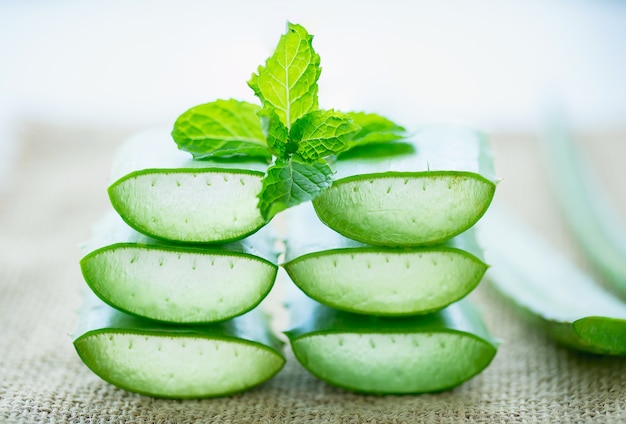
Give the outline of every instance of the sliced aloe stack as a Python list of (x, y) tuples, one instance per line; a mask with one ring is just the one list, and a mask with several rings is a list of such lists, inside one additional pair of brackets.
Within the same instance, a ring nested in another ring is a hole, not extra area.
[(341, 155), (334, 165), (336, 173), (332, 187), (312, 201), (321, 220), (331, 228), (349, 238), (373, 245), (404, 246), (413, 246), (439, 243), (465, 231), (478, 221), (488, 207), (494, 195), (496, 183), (491, 155), (486, 139), (482, 134), (466, 128), (454, 126), (429, 126), (421, 129), (410, 143), (384, 144), (363, 147)]
[(256, 309), (240, 317), (217, 324), (198, 326), (173, 326), (133, 317), (108, 306), (91, 294), (87, 293), (84, 307), (80, 315), (74, 343), (76, 351), (85, 364), (97, 375), (107, 382), (126, 390), (156, 397), (177, 398), (193, 398), (223, 396), (243, 391), (270, 379), (283, 367), (285, 360), (282, 355), (280, 342), (271, 333), (264, 316)]
[(283, 265), (293, 281), (310, 297), (328, 306), (351, 312), (384, 316), (396, 316), (422, 314), (438, 310), (464, 297), (478, 285), (487, 268), (471, 229), (441, 245), (425, 247), (395, 248), (368, 245), (346, 238), (325, 226), (318, 220), (309, 203), (290, 209), (287, 213), (286, 261)]
[(489, 282), (494, 288), (513, 304), (522, 316), (544, 329), (553, 339), (570, 348), (593, 353), (617, 355), (626, 355), (626, 304), (604, 290), (589, 276), (533, 231), (502, 210), (489, 211), (480, 225), (479, 240), (485, 249), (485, 255), (491, 266), (486, 275)]
[(114, 160), (111, 178), (112, 183), (108, 190), (112, 205), (128, 224), (140, 232), (156, 238), (184, 242), (225, 242), (242, 238), (256, 231), (266, 223), (257, 206), (261, 183), (267, 164), (257, 159), (193, 160), (189, 154), (178, 150), (167, 131), (153, 130), (135, 136), (121, 147)]
[(396, 318), (385, 318), (353, 314), (326, 307), (302, 295), (288, 305), (293, 325), (287, 333), (297, 360), (312, 374), (329, 383), (352, 391), (377, 394), (401, 394), (443, 391), (457, 386), (481, 372), (491, 361), (496, 354), (497, 344), (488, 333), (478, 313), (467, 300), (462, 300), (436, 313), (414, 317)]
[(113, 211), (94, 227), (93, 239), (84, 247), (87, 253), (81, 260), (82, 273), (88, 285), (105, 302), (119, 309), (135, 315), (161, 321), (177, 323), (194, 323), (220, 321), (242, 314), (258, 305), (269, 292), (275, 281), (277, 270), (277, 254), (273, 248), (274, 237), (271, 228), (267, 227), (243, 240), (222, 245), (203, 248), (168, 244), (149, 238), (128, 227)]

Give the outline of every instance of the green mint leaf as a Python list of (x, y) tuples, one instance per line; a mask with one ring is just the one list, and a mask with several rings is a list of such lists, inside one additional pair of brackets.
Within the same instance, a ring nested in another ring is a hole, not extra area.
[(290, 132), (290, 138), (298, 145), (296, 154), (306, 161), (314, 161), (329, 155), (340, 153), (348, 148), (350, 140), (360, 129), (347, 114), (330, 110), (317, 110), (308, 113), (295, 122)]
[(282, 36), (273, 55), (267, 59), (265, 66), (259, 66), (257, 74), (253, 74), (248, 84), (259, 98), (264, 106), (270, 106), (275, 109), (277, 114), (288, 130), (295, 121), (307, 113), (318, 108), (318, 87), (317, 82), (321, 72), (319, 56), (312, 47), (312, 38), (302, 26), (289, 23), (287, 33)]
[(288, 131), (285, 125), (280, 120), (274, 109), (270, 107), (265, 107), (257, 113), (261, 120), (261, 126), (265, 135), (268, 146), (273, 155), (279, 158), (287, 158), (289, 153), (289, 142)]
[(259, 106), (249, 103), (231, 99), (229, 100), (221, 100), (196, 106), (191, 108), (178, 117), (174, 125), (172, 136), (179, 148), (192, 154), (195, 159), (200, 159), (212, 157), (223, 157), (245, 155), (258, 157), (271, 158), (271, 154), (266, 143), (258, 115)]
[(347, 114), (352, 118), (355, 123), (361, 127), (360, 131), (353, 137), (350, 144), (352, 148), (359, 145), (374, 143), (382, 143), (399, 140), (405, 137), (405, 129), (386, 118), (376, 114), (357, 112), (351, 112)]
[(264, 218), (269, 220), (279, 212), (288, 208), (315, 198), (331, 185), (333, 172), (329, 165), (323, 160), (312, 162), (303, 162), (294, 157), (288, 160), (279, 159), (269, 167), (263, 181), (263, 187), (259, 197), (259, 208)]

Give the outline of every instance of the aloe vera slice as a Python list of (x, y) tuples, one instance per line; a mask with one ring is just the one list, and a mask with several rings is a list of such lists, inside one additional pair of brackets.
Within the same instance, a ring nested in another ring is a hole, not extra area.
[(404, 246), (413, 246), (439, 243), (461, 233), (474, 225), (487, 209), (494, 195), (496, 183), (493, 170), (493, 163), (486, 139), (482, 134), (466, 128), (453, 126), (429, 126), (421, 129), (410, 144), (392, 143), (366, 147), (341, 155), (334, 165), (336, 172), (333, 186), (312, 201), (321, 220), (331, 228), (349, 238), (373, 245)]
[(556, 197), (566, 220), (579, 245), (596, 270), (601, 274), (603, 278), (624, 296), (626, 296), (626, 228), (590, 165), (583, 157), (575, 139), (570, 135), (563, 122), (555, 118), (548, 129), (542, 144), (549, 168), (549, 173)]
[(471, 229), (441, 245), (427, 247), (395, 248), (367, 245), (344, 237), (325, 226), (318, 220), (309, 203), (289, 209), (287, 219), (286, 260), (283, 266), (293, 281), (309, 296), (326, 305), (346, 311), (385, 316), (396, 316), (422, 314), (438, 310), (462, 298), (476, 287), (487, 269)]
[(457, 386), (481, 372), (492, 360), (497, 350), (497, 344), (490, 336), (479, 315), (467, 299), (457, 302), (436, 313), (413, 317), (387, 318), (353, 314), (324, 306), (302, 295), (288, 305), (293, 326), (286, 332), (297, 360), (312, 374), (329, 383), (352, 391), (377, 394), (401, 394), (443, 391)]
[(596, 284), (590, 276), (572, 263), (540, 236), (502, 210), (488, 212), (478, 231), (479, 239), (485, 250), (485, 255), (491, 266), (485, 276), (493, 287), (514, 305), (521, 315), (545, 330), (550, 337), (569, 348), (593, 353), (619, 355), (626, 355), (626, 304), (613, 296)]
[(281, 352), (281, 342), (270, 332), (265, 316), (256, 309), (232, 320), (210, 325), (180, 326), (167, 325), (131, 316), (108, 306), (90, 293), (86, 293), (85, 302), (81, 311), (73, 343), (78, 354), (87, 367), (104, 380), (125, 390), (156, 397), (177, 398), (193, 398), (223, 396), (246, 390), (270, 379), (283, 367), (285, 360)]
[(256, 159), (194, 160), (186, 153), (179, 151), (167, 131), (153, 130), (138, 134), (121, 147), (114, 160), (108, 193), (113, 207), (131, 227), (154, 238), (185, 242), (225, 242), (242, 238), (256, 231), (266, 223), (257, 206), (262, 180), (267, 164)]
[(240, 315), (258, 305), (271, 289), (277, 274), (277, 254), (273, 248), (274, 238), (270, 228), (266, 227), (245, 239), (227, 244), (206, 248), (167, 244), (140, 234), (126, 225), (113, 211), (104, 217), (94, 228), (92, 240), (85, 246), (86, 255), (81, 260), (82, 273), (89, 287), (105, 302), (128, 313), (156, 320), (177, 323), (192, 323), (221, 321)]

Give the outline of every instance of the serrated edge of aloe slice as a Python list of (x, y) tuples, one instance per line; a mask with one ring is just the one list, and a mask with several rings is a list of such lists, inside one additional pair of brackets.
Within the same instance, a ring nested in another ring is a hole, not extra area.
[[(438, 311), (455, 302), (465, 297), (476, 288), (479, 284), (488, 267), (486, 263), (474, 255), (461, 249), (447, 246), (438, 246), (426, 248), (404, 249), (396, 249), (381, 247), (370, 246), (366, 247), (340, 248), (308, 253), (293, 259), (280, 265), (286, 270), (294, 284), (304, 291), (308, 296), (317, 301), (328, 306), (344, 311), (359, 314), (364, 314), (385, 317), (406, 317), (425, 314)], [(350, 307), (316, 295), (304, 289), (293, 276), (290, 270), (292, 264), (314, 257), (322, 257), (331, 254), (337, 253), (342, 254), (375, 253), (386, 254), (419, 253), (419, 251), (424, 251), (451, 252), (464, 256), (485, 268), (482, 273), (472, 284), (468, 285), (467, 290), (462, 292), (442, 305), (429, 309), (397, 313), (390, 312), (385, 313), (366, 311)]]
[[(415, 172), (395, 171), (390, 171), (378, 173), (372, 173), (353, 175), (336, 180), (330, 188), (312, 202), (316, 212), (320, 220), (334, 230), (348, 238), (373, 245), (411, 247), (425, 246), (438, 244), (463, 232), (474, 226), (487, 211), (493, 199), (496, 188), (496, 183), (489, 179), (478, 173), (468, 171), (446, 170), (434, 170), (432, 171), (419, 171)], [(318, 206), (324, 197), (332, 195), (332, 188), (345, 183), (356, 182), (361, 182), (365, 183), (370, 180), (389, 178), (418, 178), (437, 177), (440, 176), (449, 176), (453, 177), (457, 176), (470, 177), (485, 184), (490, 190), (488, 197), (488, 201), (484, 204), (481, 210), (477, 210), (473, 217), (465, 224), (445, 233), (440, 236), (417, 240), (412, 240), (404, 242), (389, 242), (378, 240), (374, 240), (364, 235), (364, 231), (354, 231), (351, 226), (345, 226), (343, 227), (335, 225), (333, 217), (334, 213)]]
[(268, 221), (262, 219), (259, 212), (260, 219), (259, 224), (234, 236), (217, 239), (203, 240), (177, 240), (165, 237), (154, 233), (143, 225), (129, 218), (124, 212), (125, 209), (120, 199), (114, 194), (117, 187), (126, 181), (139, 176), (144, 176), (152, 174), (172, 174), (176, 173), (189, 174), (218, 173), (243, 174), (257, 176), (263, 179), (264, 173), (259, 171), (231, 168), (209, 167), (211, 168), (149, 168), (133, 171), (117, 179), (108, 186), (107, 190), (111, 204), (116, 211), (127, 225), (141, 233), (156, 239), (173, 243), (214, 244), (221, 244), (239, 240), (253, 234), (266, 225)]
[[(98, 248), (88, 253), (80, 260), (81, 272), (86, 283), (95, 295), (105, 303), (114, 308), (135, 317), (142, 318), (147, 318), (159, 322), (177, 324), (193, 324), (216, 323), (228, 320), (250, 311), (260, 304), (263, 300), (270, 292), (275, 282), (278, 271), (278, 265), (264, 258), (243, 252), (227, 251), (207, 248), (203, 249), (192, 247), (175, 245), (171, 247), (158, 245), (139, 243), (124, 243), (122, 242), (109, 245)], [(234, 314), (218, 319), (206, 321), (175, 322), (139, 314), (122, 307), (112, 302), (106, 297), (101, 294), (94, 285), (92, 279), (86, 274), (85, 267), (85, 263), (95, 256), (103, 252), (127, 247), (151, 250), (158, 250), (173, 253), (186, 253), (205, 254), (227, 256), (238, 256), (264, 263), (274, 270), (274, 276), (265, 293), (256, 301), (240, 311)]]
[(490, 185), (493, 186), (495, 192), (496, 183), (492, 180), (476, 172), (457, 170), (432, 170), (428, 171), (390, 171), (375, 173), (367, 173), (347, 176), (334, 181), (334, 184), (339, 184), (345, 182), (389, 177), (397, 177), (401, 178), (406, 177), (423, 177), (445, 175), (465, 175), (477, 178), (478, 179), (483, 180)]
[[(88, 331), (75, 338), (73, 342), (74, 347), (82, 362), (95, 374), (103, 380), (121, 389), (131, 392), (157, 398), (176, 399), (193, 399), (222, 397), (246, 391), (263, 383), (268, 381), (276, 375), (284, 366), (286, 362), (286, 358), (276, 350), (259, 342), (231, 337), (212, 335), (210, 337), (196, 333), (182, 331), (178, 333), (161, 333), (153, 331), (125, 330), (118, 328), (105, 328)], [(91, 362), (86, 360), (83, 353), (79, 348), (80, 343), (85, 340), (90, 336), (97, 334), (133, 334), (141, 336), (176, 337), (186, 337), (211, 340), (221, 340), (230, 343), (236, 343), (250, 345), (268, 352), (274, 355), (281, 363), (274, 372), (268, 375), (268, 377), (252, 385), (236, 390), (217, 394), (209, 395), (172, 396), (164, 394), (153, 393), (145, 391), (137, 390), (131, 387), (112, 380), (108, 376), (101, 373), (99, 368), (95, 367)]]

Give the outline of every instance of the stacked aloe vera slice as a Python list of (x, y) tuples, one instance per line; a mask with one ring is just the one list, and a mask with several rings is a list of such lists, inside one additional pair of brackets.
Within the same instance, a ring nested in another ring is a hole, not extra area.
[(273, 377), (285, 363), (279, 344), (256, 308), (273, 286), (278, 267), (273, 235), (266, 224), (279, 213), (289, 215), (285, 269), (307, 295), (291, 303), (292, 328), (287, 333), (296, 357), (312, 373), (329, 382), (355, 391), (375, 393), (414, 393), (443, 390), (458, 385), (487, 367), (497, 348), (475, 310), (463, 298), (478, 285), (486, 267), (470, 230), (489, 206), (496, 186), (486, 138), (470, 129), (452, 126), (424, 127), (407, 142), (404, 128), (377, 114), (319, 109), (317, 80), (321, 74), (320, 58), (311, 45), (313, 37), (302, 26), (289, 23), (273, 54), (248, 81), (261, 105), (234, 100), (219, 100), (190, 108), (177, 119), (172, 130), (143, 133), (125, 144), (114, 163), (109, 195), (114, 210), (96, 226), (80, 265), (89, 288), (74, 344), (82, 360), (100, 377), (120, 387), (147, 395), (177, 398), (220, 396), (244, 390)]
[(293, 281), (307, 296), (296, 295), (291, 302), (292, 328), (287, 332), (296, 357), (311, 373), (332, 384), (359, 392), (376, 393), (412, 393), (441, 391), (458, 385), (482, 371), (494, 357), (497, 346), (469, 301), (462, 299), (477, 286), (487, 268), (472, 229), (491, 203), (496, 184), (490, 152), (484, 136), (470, 129), (456, 126), (429, 126), (421, 129), (410, 142), (372, 146), (340, 156), (334, 165), (336, 174), (333, 186), (313, 201), (313, 206), (298, 206), (289, 212), (285, 268)]
[(265, 163), (249, 160), (195, 161), (176, 149), (167, 131), (153, 131), (138, 135), (123, 146), (114, 162), (109, 195), (116, 212), (110, 212), (95, 226), (91, 240), (85, 245), (81, 268), (89, 288), (74, 342), (77, 352), (89, 368), (106, 381), (128, 390), (155, 396), (178, 398), (220, 396), (248, 389), (270, 378), (280, 370), (285, 362), (278, 339), (269, 330), (266, 319), (256, 308), (273, 286), (278, 267), (273, 234), (259, 214), (256, 202)]

